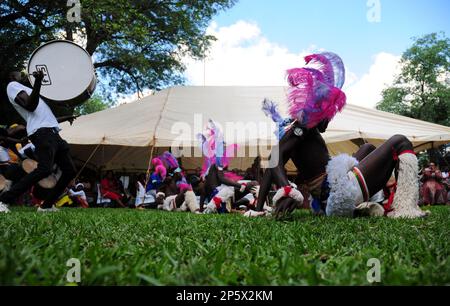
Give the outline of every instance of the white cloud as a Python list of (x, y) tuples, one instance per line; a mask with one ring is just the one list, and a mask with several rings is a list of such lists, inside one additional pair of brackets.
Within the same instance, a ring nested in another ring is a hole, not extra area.
[(381, 94), (383, 89), (392, 84), (396, 75), (399, 74), (401, 67), (399, 63), (401, 57), (388, 53), (382, 52), (375, 55), (372, 66), (370, 67), (369, 72), (365, 74), (359, 79), (346, 85), (344, 89), (349, 103), (371, 108), (375, 107), (377, 103), (381, 100), (382, 96)]
[[(286, 69), (303, 66), (303, 56), (322, 50), (314, 45), (298, 53), (294, 53), (284, 47), (270, 41), (263, 35), (257, 24), (244, 21), (239, 21), (229, 27), (219, 27), (214, 21), (208, 29), (208, 33), (213, 35), (218, 39), (211, 45), (206, 61), (196, 61), (186, 58), (185, 63), (187, 67), (186, 74), (188, 85), (225, 86), (229, 85), (252, 86), (286, 86), (285, 73)], [(395, 74), (399, 72), (398, 62), (401, 57), (383, 52), (374, 56), (372, 65), (368, 73), (359, 78), (356, 74), (350, 71), (346, 71), (346, 82), (344, 89), (348, 97), (348, 102), (359, 105), (373, 108), (381, 98), (381, 91), (393, 82)]]
[[(218, 27), (216, 23), (212, 23), (208, 29), (208, 33), (213, 35), (218, 39), (212, 44), (205, 61), (195, 61), (191, 59), (186, 59), (185, 62), (187, 67), (186, 76), (190, 85), (202, 85), (211, 86), (216, 85), (267, 86), (286, 85), (285, 76), (285, 71), (290, 68), (302, 66), (303, 62), (303, 56), (311, 51), (306, 50), (297, 54), (291, 52), (286, 48), (271, 42), (263, 36), (260, 29), (256, 24), (243, 21), (240, 21), (228, 27)], [(316, 46), (312, 46), (308, 49), (314, 49)]]

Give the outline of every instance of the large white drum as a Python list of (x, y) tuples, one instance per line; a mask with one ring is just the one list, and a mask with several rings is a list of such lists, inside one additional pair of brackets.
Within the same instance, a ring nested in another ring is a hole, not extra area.
[(87, 51), (78, 45), (70, 41), (64, 40), (54, 40), (40, 46), (32, 53), (28, 63), (28, 69), (29, 79), (33, 87), (35, 79), (31, 74), (35, 71), (42, 70), (44, 73), (40, 95), (52, 101), (64, 103), (74, 106), (81, 104), (90, 98), (96, 87), (96, 79), (94, 66), (91, 57)]

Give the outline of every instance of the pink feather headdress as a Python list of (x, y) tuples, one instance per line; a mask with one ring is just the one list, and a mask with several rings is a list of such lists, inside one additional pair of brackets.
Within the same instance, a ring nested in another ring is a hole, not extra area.
[(167, 172), (166, 168), (162, 165), (158, 165), (157, 167), (156, 165), (155, 172), (160, 175), (163, 180), (166, 178)]
[(180, 192), (180, 193), (184, 193), (186, 191), (192, 191), (192, 186), (189, 184), (185, 183), (181, 183), (178, 185)]
[(287, 71), (287, 79), (290, 86), (288, 94), (288, 99), (289, 113), (292, 119), (298, 120), (299, 124), (308, 128), (312, 128), (324, 120), (330, 121), (336, 114), (342, 110), (346, 103), (346, 97), (344, 93), (341, 89), (345, 80), (345, 69), (342, 61), (338, 55), (330, 52), (310, 55), (305, 57), (306, 65), (304, 68), (295, 68)]
[(171, 153), (167, 151), (166, 151), (159, 157), (163, 162), (166, 166), (166, 168), (170, 169), (174, 169), (179, 168), (179, 164), (178, 161), (175, 156)]
[(163, 166), (163, 164), (160, 158), (156, 157), (152, 159), (152, 165), (155, 167), (159, 165)]

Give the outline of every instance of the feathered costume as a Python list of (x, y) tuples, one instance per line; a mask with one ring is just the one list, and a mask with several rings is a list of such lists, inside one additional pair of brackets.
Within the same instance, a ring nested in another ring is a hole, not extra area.
[[(206, 177), (209, 172), (210, 167), (215, 164), (220, 168), (226, 168), (229, 164), (230, 158), (234, 156), (234, 153), (237, 148), (237, 144), (226, 146), (224, 140), (223, 133), (214, 121), (210, 119), (207, 124), (204, 134), (199, 133), (197, 136), (204, 158), (201, 175), (202, 177)], [(233, 181), (237, 181), (243, 178), (231, 172), (225, 171), (224, 173), (225, 177)]]
[(181, 180), (177, 182), (177, 185), (180, 189), (180, 184), (187, 184), (187, 180), (179, 165), (178, 161), (174, 155), (167, 151), (161, 155), (157, 157), (153, 158), (151, 163), (156, 171), (151, 175), (148, 183), (146, 189), (148, 191), (152, 189), (156, 189), (155, 184), (156, 182), (156, 188), (160, 186), (166, 177), (168, 175), (172, 175), (176, 172), (180, 172), (182, 176)]
[[(201, 176), (204, 178), (208, 175), (210, 168), (215, 164), (221, 171), (229, 165), (230, 158), (234, 156), (234, 152), (237, 148), (236, 144), (225, 146), (223, 133), (214, 121), (210, 119), (208, 123), (204, 134), (198, 134), (197, 137), (200, 143), (204, 159)], [(210, 200), (205, 209), (205, 213), (226, 212), (226, 209), (224, 205), (230, 198), (234, 196), (234, 187), (222, 184), (222, 185), (216, 187), (215, 192), (207, 197), (211, 199)], [(228, 171), (224, 171), (224, 176), (228, 179), (236, 182), (243, 179), (242, 177)]]
[(335, 115), (342, 110), (346, 103), (346, 97), (344, 93), (341, 89), (345, 80), (345, 70), (343, 62), (338, 55), (330, 52), (324, 53), (309, 55), (305, 57), (306, 66), (302, 68), (295, 68), (287, 70), (287, 80), (289, 84), (288, 97), (287, 96), (289, 117), (285, 119), (279, 114), (275, 103), (266, 99), (263, 102), (262, 109), (266, 116), (270, 116), (279, 127), (278, 135), (280, 139), (284, 134), (284, 128), (295, 119), (301, 127), (312, 128), (325, 119), (329, 121), (334, 118)]
[[(278, 111), (277, 106), (274, 102), (265, 99), (262, 104), (262, 110), (268, 116), (277, 124), (278, 130), (276, 133), (279, 140), (283, 137), (287, 129), (293, 126), (291, 123), (295, 122), (301, 127), (309, 129), (313, 128), (324, 120), (330, 121), (337, 113), (342, 110), (346, 103), (346, 95), (341, 91), (345, 78), (345, 69), (342, 60), (334, 53), (327, 52), (318, 54), (309, 55), (305, 57), (306, 67), (290, 69), (287, 72), (287, 80), (289, 84), (288, 95), (287, 99), (289, 118), (283, 118)], [(302, 203), (303, 199), (302, 194), (297, 189), (290, 186), (286, 186), (279, 189), (274, 197), (274, 202), (286, 195)], [(342, 164), (339, 172), (349, 172), (345, 169), (345, 164)]]
[[(279, 128), (278, 134), (280, 139), (284, 134), (286, 126), (295, 121), (302, 127), (310, 129), (315, 127), (323, 120), (331, 121), (336, 114), (342, 110), (346, 103), (346, 96), (341, 90), (345, 80), (345, 69), (342, 61), (338, 55), (328, 52), (309, 55), (305, 57), (306, 66), (302, 68), (295, 68), (287, 71), (287, 79), (289, 84), (288, 97), (289, 118), (283, 119), (277, 110), (277, 106), (272, 101), (264, 100), (262, 108), (265, 114), (278, 124)], [(346, 154), (342, 154), (331, 159), (326, 168), (329, 193), (327, 200), (326, 214), (337, 216), (352, 216), (357, 205), (369, 200), (368, 189), (363, 176), (357, 167), (359, 161)], [(417, 205), (418, 192), (417, 181), (417, 159), (413, 152), (406, 151), (398, 153), (399, 169), (399, 180), (396, 193), (392, 204), (392, 210), (387, 211), (387, 216), (395, 218), (401, 217), (412, 218), (426, 215)], [(366, 205), (372, 215), (380, 215), (380, 211), (370, 205)], [(293, 197), (285, 190), (282, 194)]]

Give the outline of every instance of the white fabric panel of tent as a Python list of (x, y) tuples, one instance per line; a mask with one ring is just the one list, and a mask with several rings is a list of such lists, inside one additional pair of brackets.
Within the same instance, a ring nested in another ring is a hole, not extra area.
[[(285, 113), (286, 87), (203, 87), (181, 86), (166, 89), (137, 101), (78, 118), (72, 125), (63, 124), (62, 137), (71, 144), (72, 155), (81, 162), (90, 159), (89, 164), (98, 168), (128, 171), (146, 171), (153, 146), (153, 157), (174, 145), (183, 145), (186, 155), (200, 154), (196, 134), (202, 131), (208, 119), (212, 119), (223, 127), (227, 144), (236, 143), (243, 149), (248, 151), (257, 147), (268, 153), (270, 146), (277, 142), (274, 134), (275, 126), (271, 120), (265, 116), (261, 110), (261, 102), (267, 98), (279, 103), (281, 113)], [(450, 128), (379, 111), (351, 105), (347, 105), (342, 113), (338, 114), (323, 135), (331, 154), (354, 153), (359, 147), (351, 140), (359, 139), (378, 145), (395, 134), (403, 134), (412, 141), (417, 151), (450, 142)], [(256, 154), (249, 157), (235, 157), (231, 163), (230, 167), (244, 170), (252, 164)], [(202, 157), (182, 157), (182, 164), (187, 169), (193, 169), (201, 165)], [(294, 171), (293, 165), (288, 164), (288, 170)]]

